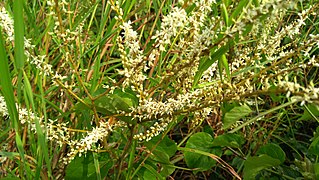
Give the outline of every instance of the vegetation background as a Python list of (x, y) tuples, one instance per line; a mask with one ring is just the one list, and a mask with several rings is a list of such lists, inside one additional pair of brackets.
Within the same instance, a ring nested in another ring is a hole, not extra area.
[(193, 0), (189, 1), (165, 0), (129, 0), (85, 0), (81, 1), (69, 0), (2, 0), (0, 4), (0, 131), (0, 177), (6, 179), (226, 179), (319, 179), (319, 105), (318, 71), (319, 63), (319, 2), (315, 0)]

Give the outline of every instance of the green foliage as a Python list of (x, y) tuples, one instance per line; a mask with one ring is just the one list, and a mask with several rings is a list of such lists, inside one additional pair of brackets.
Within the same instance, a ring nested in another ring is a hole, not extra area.
[(311, 104), (304, 106), (304, 112), (301, 118), (299, 119), (302, 120), (311, 120), (313, 119), (318, 121), (319, 123), (318, 119), (319, 113), (319, 106), (316, 104)]
[(260, 147), (256, 153), (256, 155), (260, 155), (264, 154), (269, 156), (275, 159), (281, 160), (280, 161), (282, 164), (285, 161), (286, 157), (285, 158), (285, 153), (281, 148), (279, 145), (271, 143), (265, 145), (261, 147)]
[(245, 161), (243, 173), (244, 173), (244, 179), (255, 179), (255, 178), (259, 171), (263, 170), (264, 169), (274, 167), (280, 165), (280, 160), (278, 159), (273, 158), (265, 154), (264, 154), (257, 157), (250, 157)]
[[(199, 133), (193, 134), (189, 139), (187, 142), (185, 147), (202, 151), (214, 154), (218, 156), (220, 156), (222, 152), (220, 148), (218, 146), (217, 148), (212, 146), (213, 139), (208, 133), (200, 132)], [(185, 160), (188, 167), (193, 169), (197, 171), (205, 171), (211, 169), (216, 163), (217, 162), (210, 157), (192, 152), (184, 152)]]
[(312, 137), (312, 142), (309, 147), (309, 153), (314, 155), (319, 156), (319, 127), (317, 127), (316, 131), (313, 138)]
[(224, 134), (219, 136), (217, 136), (214, 140), (213, 139), (212, 146), (217, 147), (225, 147), (240, 148), (245, 142), (245, 138), (238, 134)]
[[(158, 136), (149, 141), (145, 143), (145, 145), (151, 152), (152, 150), (151, 160), (153, 161), (153, 165), (156, 167), (157, 164), (161, 166), (161, 170), (160, 173), (161, 177), (166, 177), (173, 173), (175, 169), (174, 164), (170, 162), (170, 158), (175, 154), (177, 150), (177, 146), (175, 142), (170, 139), (166, 136), (165, 136), (162, 140), (160, 136)], [(152, 148), (157, 147), (154, 149)]]
[(94, 160), (93, 153), (87, 153), (85, 156), (77, 157), (67, 166), (65, 179), (73, 180), (78, 179), (97, 179), (97, 176), (105, 177), (107, 175), (108, 171), (112, 166), (113, 165), (113, 161), (107, 153), (100, 154), (98, 155), (99, 163), (99, 172), (96, 171), (94, 164)]
[(248, 157), (246, 161), (245, 159), (243, 174), (244, 172), (244, 179), (255, 179), (256, 175), (262, 170), (269, 168), (278, 166), (284, 162), (286, 158), (285, 156), (285, 152), (276, 144), (267, 144), (261, 147), (260, 147), (256, 154), (258, 156)]
[(223, 120), (223, 124), (224, 124), (223, 128), (226, 129), (230, 128), (231, 126), (242, 118), (250, 114), (253, 111), (246, 105), (241, 105), (243, 106), (238, 106), (231, 109), (230, 111), (225, 113)]

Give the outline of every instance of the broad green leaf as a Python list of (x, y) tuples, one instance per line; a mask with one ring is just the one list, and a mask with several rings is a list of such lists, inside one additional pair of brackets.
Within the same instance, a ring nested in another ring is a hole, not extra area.
[[(186, 148), (189, 148), (198, 150), (214, 154), (218, 156), (220, 156), (222, 152), (220, 148), (213, 147), (212, 145), (213, 139), (211, 135), (207, 133), (203, 132), (200, 132), (195, 134), (190, 137), (186, 144)], [(210, 169), (216, 164), (216, 161), (214, 160), (210, 157), (196, 153), (186, 151), (185, 153), (184, 151), (185, 159), (186, 163), (189, 168), (198, 168), (198, 170), (203, 171)]]
[[(97, 176), (95, 168), (94, 161), (92, 154), (93, 153), (87, 153), (85, 156), (77, 157), (67, 166), (65, 179), (67, 180), (88, 179), (97, 179)], [(103, 153), (99, 158), (99, 162), (101, 177), (104, 177), (112, 166), (113, 165), (113, 161), (112, 161), (107, 153)]]
[(240, 104), (236, 102), (223, 102), (221, 108), (223, 114), (225, 114), (235, 107), (239, 106)]
[(144, 163), (142, 167), (141, 167), (137, 173), (138, 179), (149, 180), (158, 180), (165, 179), (165, 177), (162, 177), (161, 174), (160, 175), (157, 171), (158, 166), (157, 168), (156, 162), (155, 164), (153, 161), (147, 160), (145, 161), (145, 165)]
[(280, 146), (276, 144), (271, 143), (269, 144), (263, 145), (263, 146), (259, 148), (256, 154), (259, 155), (265, 154), (273, 158), (280, 160), (281, 164), (282, 163), (284, 162), (286, 158), (286, 154), (285, 153)]
[[(177, 150), (177, 146), (175, 142), (167, 137), (166, 135), (157, 146), (156, 149), (157, 150), (164, 152), (170, 157), (172, 157), (175, 153)], [(156, 145), (161, 138), (161, 136), (157, 136), (153, 138), (149, 141), (147, 143), (146, 141), (144, 145), (150, 150)]]
[(284, 174), (293, 178), (297, 178), (302, 176), (302, 175), (295, 166), (291, 166), (281, 165), (280, 167), (282, 168), (282, 172), (284, 172)]
[(238, 134), (224, 134), (217, 137), (213, 140), (212, 145), (218, 147), (226, 147), (224, 146), (235, 148), (240, 148), (245, 142), (245, 141), (244, 137), (243, 137)]
[(94, 101), (94, 105), (97, 111), (103, 114), (108, 115), (116, 114), (117, 111), (116, 106), (121, 104), (118, 101), (112, 97), (108, 96), (102, 96)]
[(242, 118), (246, 116), (252, 112), (252, 110), (247, 105), (243, 105), (241, 106), (235, 107), (225, 114), (224, 118), (223, 119), (223, 125), (224, 123), (223, 129), (227, 129), (236, 122)]
[(150, 176), (156, 179), (166, 179), (160, 175), (153, 167), (147, 164), (144, 165), (144, 167), (149, 171), (145, 171), (144, 173), (144, 177), (145, 179), (149, 179), (150, 175), (152, 175)]
[(319, 117), (319, 106), (315, 104), (308, 104), (310, 105), (305, 105), (304, 108), (305, 109), (303, 114), (301, 118), (299, 119), (302, 120), (312, 120), (316, 118), (318, 119)]
[(214, 131), (212, 127), (208, 125), (205, 125), (203, 128), (203, 132), (205, 132), (211, 135), (212, 136), (214, 136)]
[(175, 171), (175, 167), (174, 166), (170, 161), (169, 155), (162, 151), (156, 150), (152, 151), (151, 159), (154, 160), (154, 165), (161, 167), (160, 174), (165, 177), (170, 175)]
[[(152, 152), (153, 155), (151, 157), (154, 161), (158, 162), (162, 168), (160, 174), (165, 177), (170, 175), (170, 174), (174, 172), (175, 168), (171, 162), (170, 161), (170, 157), (171, 157), (175, 154), (177, 150), (177, 146), (175, 142), (170, 139), (166, 136), (165, 136)], [(149, 150), (152, 150), (156, 144), (157, 144), (161, 137), (162, 136), (158, 136), (153, 138), (149, 141), (144, 144)]]
[(160, 173), (163, 177), (167, 177), (172, 174), (175, 170), (176, 169), (173, 163), (169, 163), (171, 164), (161, 164), (162, 168)]
[[(153, 167), (152, 169), (154, 170), (148, 170), (152, 167), (148, 165), (146, 166), (149, 168), (143, 167), (139, 170), (139, 171), (137, 175), (139, 176), (139, 179), (144, 180), (155, 180), (162, 179), (164, 178), (160, 176), (158, 173), (154, 174), (153, 172), (155, 171)], [(162, 178), (159, 178), (155, 175), (159, 175), (159, 177), (160, 177)]]
[(318, 156), (319, 156), (319, 136), (318, 136), (315, 138), (314, 139), (310, 145), (309, 150), (308, 150), (310, 154), (312, 154)]
[(255, 180), (256, 175), (262, 170), (280, 165), (281, 164), (280, 160), (276, 159), (264, 154), (265, 155), (263, 155), (256, 157), (248, 157), (244, 164), (244, 171), (243, 169), (244, 176), (244, 180)]
[(151, 158), (157, 162), (160, 163), (170, 163), (168, 154), (162, 151), (156, 149), (152, 151), (152, 153)]

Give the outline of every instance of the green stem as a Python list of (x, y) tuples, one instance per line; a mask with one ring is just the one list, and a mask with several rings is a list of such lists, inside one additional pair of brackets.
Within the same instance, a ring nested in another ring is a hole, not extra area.
[[(128, 172), (126, 176), (126, 180), (127, 180), (131, 177), (133, 166), (134, 159), (135, 155), (135, 151), (137, 142), (136, 140), (133, 140), (130, 153), (129, 157), (128, 166)], [(133, 130), (135, 129), (134, 127)]]

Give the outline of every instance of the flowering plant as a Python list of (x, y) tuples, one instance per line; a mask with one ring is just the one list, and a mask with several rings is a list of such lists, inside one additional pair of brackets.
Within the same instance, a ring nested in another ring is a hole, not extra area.
[[(286, 178), (307, 177), (319, 177), (316, 169), (318, 162), (310, 158), (319, 155), (316, 151), (319, 141), (317, 132), (308, 146), (309, 154), (301, 155), (296, 148), (292, 148), (298, 155), (295, 167), (288, 168), (284, 164), (290, 161), (286, 156), (284, 143), (292, 147), (286, 140), (292, 137), (296, 139), (294, 130), (301, 130), (299, 123), (291, 123), (298, 119), (306, 124), (313, 120), (318, 121), (318, 97), (319, 93), (317, 72), (319, 64), (318, 56), (319, 38), (317, 13), (319, 4), (311, 1), (304, 3), (293, 0), (286, 1), (280, 0), (244, 0), (236, 2), (207, 0), (154, 2), (146, 1), (114, 1), (74, 2), (48, 0), (44, 2), (34, 2), (32, 7), (23, 7), (22, 1), (13, 2), (13, 13), (8, 2), (0, 3), (1, 49), (1, 70), (5, 75), (1, 77), (0, 113), (4, 126), (1, 160), (2, 164), (1, 176), (17, 176), (29, 179), (95, 178), (100, 179), (141, 179), (174, 177), (189, 176), (193, 178), (231, 176), (237, 178), (273, 177), (284, 171), (293, 171), (297, 173), (305, 171), (298, 164), (309, 158), (313, 169), (297, 175), (283, 173)], [(284, 131), (284, 140), (280, 135)], [(18, 159), (18, 163), (14, 163), (13, 159)]]

